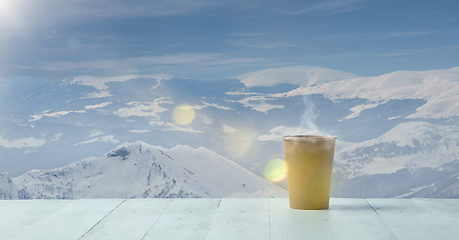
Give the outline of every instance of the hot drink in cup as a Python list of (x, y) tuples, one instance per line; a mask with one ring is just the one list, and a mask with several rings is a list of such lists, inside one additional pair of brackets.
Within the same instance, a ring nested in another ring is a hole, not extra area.
[(335, 142), (338, 137), (323, 135), (296, 135), (294, 136), (287, 136), (282, 138), (284, 151), (287, 179), (290, 207), (294, 209), (312, 210), (327, 209), (329, 205), (332, 172), (334, 155)]

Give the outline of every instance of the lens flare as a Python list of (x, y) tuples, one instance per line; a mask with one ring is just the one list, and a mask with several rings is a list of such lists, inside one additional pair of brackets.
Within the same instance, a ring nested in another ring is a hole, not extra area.
[(277, 158), (268, 162), (265, 166), (263, 172), (266, 179), (271, 182), (279, 182), (285, 179), (286, 177), (286, 169), (284, 161), (281, 159)]
[(194, 121), (195, 116), (195, 112), (192, 106), (191, 106), (187, 104), (181, 104), (183, 105), (176, 106), (172, 114), (172, 116), (175, 122), (180, 125), (187, 125)]
[(231, 156), (237, 158), (241, 157), (245, 154), (252, 144), (256, 137), (255, 131), (251, 129), (247, 128), (239, 128), (233, 132), (229, 134), (228, 135), (225, 141), (225, 146), (227, 150)]

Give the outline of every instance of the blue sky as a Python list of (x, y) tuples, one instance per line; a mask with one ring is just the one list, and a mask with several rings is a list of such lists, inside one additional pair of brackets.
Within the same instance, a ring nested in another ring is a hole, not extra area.
[(234, 0), (230, 1), (202, 0), (158, 0), (154, 1), (92, 0), (73, 1), (69, 0), (1, 0), (0, 5), (0, 77), (30, 76), (51, 80), (57, 80), (81, 75), (104, 76), (166, 74), (182, 77), (200, 79), (214, 79), (227, 78), (247, 72), (271, 68), (300, 65), (310, 65), (341, 70), (364, 76), (374, 76), (394, 71), (444, 69), (459, 66), (459, 1), (391, 0), (335, 0), (316, 1)]

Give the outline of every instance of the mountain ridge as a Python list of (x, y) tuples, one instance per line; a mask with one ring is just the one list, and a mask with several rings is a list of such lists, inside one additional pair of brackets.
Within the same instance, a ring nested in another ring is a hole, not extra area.
[[(0, 172), (8, 172), (14, 178), (32, 169), (51, 169), (60, 167), (90, 156), (99, 156), (105, 154), (104, 149), (115, 149), (120, 143), (140, 141), (169, 149), (179, 145), (188, 145), (196, 150), (202, 146), (240, 165), (259, 176), (263, 176), (264, 167), (273, 159), (284, 158), (280, 137), (287, 134), (306, 132), (319, 134), (324, 133), (337, 136), (339, 141), (346, 141), (336, 151), (337, 173), (342, 172), (343, 185), (348, 191), (340, 191), (340, 196), (383, 197), (401, 196), (422, 187), (444, 180), (442, 186), (447, 187), (447, 176), (454, 175), (457, 168), (445, 168), (449, 164), (454, 164), (457, 154), (455, 134), (459, 123), (458, 96), (459, 68), (433, 70), (420, 72), (400, 71), (373, 77), (361, 77), (323, 68), (297, 66), (249, 73), (246, 78), (254, 77), (256, 81), (246, 85), (239, 79), (207, 81), (169, 77), (126, 76), (117, 78), (74, 78), (48, 84), (27, 92), (18, 92), (11, 98), (0, 95), (0, 130), (0, 150), (2, 158), (0, 162)], [(175, 114), (181, 105), (193, 111), (187, 124), (177, 120)], [(368, 195), (359, 195), (359, 187), (367, 190)], [(310, 125), (301, 123), (302, 119), (309, 119)], [(326, 74), (330, 71), (338, 74)], [(429, 191), (418, 191), (423, 194)]]
[(23, 175), (12, 179), (6, 174), (0, 175), (3, 179), (0, 190), (0, 195), (5, 199), (23, 198), (28, 199), (67, 199), (90, 198), (155, 198), (188, 197), (229, 197), (235, 194), (239, 196), (258, 194), (262, 197), (287, 196), (285, 190), (257, 176), (233, 162), (220, 156), (205, 148), (194, 149), (183, 145), (170, 149), (152, 146), (140, 141), (132, 143), (124, 143), (100, 157), (87, 158), (60, 168), (48, 170), (32, 170)]

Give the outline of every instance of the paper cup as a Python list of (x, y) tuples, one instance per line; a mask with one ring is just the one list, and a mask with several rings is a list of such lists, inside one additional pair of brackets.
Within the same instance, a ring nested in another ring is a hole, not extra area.
[(282, 138), (284, 151), (290, 207), (294, 209), (311, 210), (328, 209), (329, 205), (332, 172), (334, 155), (335, 142), (338, 137), (332, 136), (310, 135), (297, 135), (295, 136), (287, 136)]

